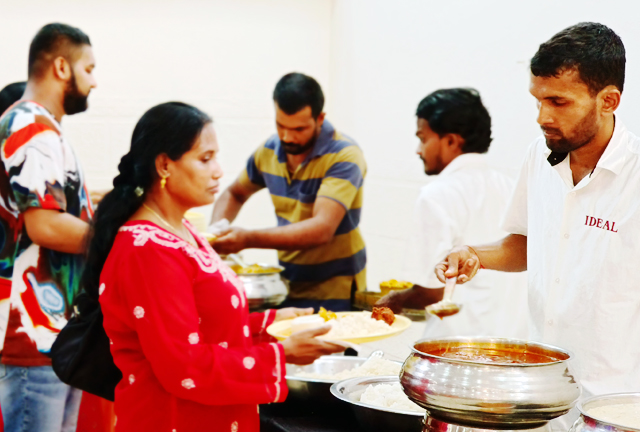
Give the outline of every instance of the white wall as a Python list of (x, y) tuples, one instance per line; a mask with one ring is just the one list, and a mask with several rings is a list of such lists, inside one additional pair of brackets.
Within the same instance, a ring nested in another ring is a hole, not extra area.
[[(37, 30), (49, 22), (64, 22), (81, 28), (91, 39), (97, 61), (96, 75), (99, 87), (92, 93), (88, 112), (63, 119), (63, 125), (84, 166), (90, 188), (108, 188), (117, 172), (117, 163), (129, 147), (133, 127), (145, 110), (158, 103), (175, 99), (194, 104), (213, 116), (221, 147), (221, 162), (225, 170), (224, 188), (236, 177), (252, 151), (275, 131), (271, 93), (278, 79), (287, 72), (298, 71), (312, 75), (325, 87), (329, 87), (331, 13), (333, 2), (325, 0), (233, 0), (179, 1), (149, 0), (126, 1), (118, 0), (83, 1), (63, 0), (34, 0), (27, 2), (2, 2), (0, 17), (0, 88), (8, 83), (26, 79), (28, 47)], [(276, 220), (268, 194), (262, 191), (241, 212), (238, 223), (249, 227), (274, 225)], [(255, 259), (276, 261), (275, 252), (253, 253)]]
[(368, 250), (368, 281), (370, 289), (384, 279), (401, 277), (404, 238), (411, 233), (406, 232), (407, 223), (420, 187), (427, 182), (422, 163), (415, 153), (418, 141), (415, 135), (415, 110), (419, 101), (430, 92), (439, 88), (471, 86), (479, 90), (493, 118), (493, 142), (489, 155), (491, 163), (516, 172), (527, 146), (540, 132), (535, 121), (536, 115), (534, 98), (528, 94), (528, 62), (540, 44), (565, 27), (581, 21), (597, 21), (610, 26), (620, 35), (627, 49), (627, 78), (619, 116), (631, 130), (640, 133), (640, 29), (637, 18), (640, 12), (640, 3), (631, 0), (602, 2), (581, 0), (550, 1), (474, 0), (436, 1), (414, 0), (338, 0), (334, 9), (331, 94), (334, 110), (327, 115), (337, 126), (356, 139), (364, 149), (369, 171), (365, 184), (365, 202), (362, 227)]
[[(295, 69), (316, 77), (327, 93), (327, 117), (340, 129), (356, 139), (364, 149), (369, 167), (362, 224), (369, 255), (369, 286), (400, 275), (405, 229), (419, 187), (427, 181), (415, 152), (415, 106), (426, 94), (441, 87), (474, 86), (480, 91), (494, 119), (494, 143), (489, 153), (492, 163), (515, 171), (527, 145), (537, 134), (534, 99), (527, 93), (528, 61), (540, 44), (567, 25), (586, 20), (602, 21), (620, 34), (628, 50), (627, 82), (619, 117), (633, 130), (640, 132), (640, 83), (637, 78), (640, 65), (640, 2), (577, 0), (554, 1), (472, 0), (433, 1), (421, 0), (188, 0), (181, 1), (151, 0), (124, 1), (33, 0), (28, 2), (3, 1), (0, 10), (0, 85), (25, 79), (28, 45), (38, 29), (47, 22), (60, 21), (80, 27), (91, 37), (98, 64), (96, 71), (99, 86), (91, 96), (89, 112), (64, 119), (64, 127), (85, 168), (90, 188), (108, 188), (121, 156), (127, 151), (134, 123), (151, 105), (173, 99), (196, 104), (214, 117), (222, 148), (221, 160), (226, 173), (224, 185), (229, 184), (241, 170), (249, 154), (274, 131), (271, 92), (279, 77)], [(248, 227), (273, 226), (275, 219), (268, 195), (263, 191), (246, 205), (237, 222)], [(276, 260), (273, 251), (249, 252), (249, 259)]]

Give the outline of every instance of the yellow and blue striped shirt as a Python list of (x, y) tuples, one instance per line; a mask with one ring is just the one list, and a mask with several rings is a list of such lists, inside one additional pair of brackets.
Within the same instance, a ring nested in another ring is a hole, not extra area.
[(316, 197), (330, 198), (343, 205), (347, 211), (330, 242), (315, 248), (297, 251), (279, 251), (279, 263), (285, 268), (283, 275), (290, 282), (290, 299), (349, 299), (354, 282), (360, 292), (366, 290), (366, 255), (365, 244), (358, 228), (363, 200), (363, 183), (366, 172), (366, 165), (362, 151), (354, 141), (336, 131), (330, 123), (325, 120), (312, 151), (292, 175), (288, 172), (286, 155), (277, 134), (271, 137), (249, 158), (246, 169), (239, 177), (240, 183), (249, 189), (256, 190), (266, 187), (270, 192), (275, 209), (279, 227), (311, 218)]

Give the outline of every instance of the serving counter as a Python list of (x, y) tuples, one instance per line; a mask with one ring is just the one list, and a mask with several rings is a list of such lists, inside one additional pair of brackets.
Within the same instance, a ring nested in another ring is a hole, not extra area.
[[(314, 407), (291, 404), (288, 400), (284, 403), (264, 405), (260, 406), (261, 432), (367, 432), (359, 428), (352, 408), (345, 404), (335, 404), (329, 407), (318, 406)], [(425, 327), (425, 322), (412, 322), (410, 327), (402, 333), (396, 336), (359, 345), (361, 349), (360, 356), (365, 357), (375, 350), (382, 350), (385, 354), (385, 359), (403, 361), (410, 355), (413, 343), (422, 337)]]

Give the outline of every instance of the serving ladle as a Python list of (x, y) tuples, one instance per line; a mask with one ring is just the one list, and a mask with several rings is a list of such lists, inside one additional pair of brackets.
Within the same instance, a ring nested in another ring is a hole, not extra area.
[(434, 315), (442, 319), (445, 317), (457, 314), (463, 305), (450, 301), (456, 285), (457, 280), (456, 276), (451, 278), (447, 278), (444, 291), (443, 299), (436, 303), (430, 305), (425, 308), (427, 313)]
[(249, 266), (238, 254), (232, 253), (233, 254), (228, 254), (227, 257), (231, 259), (233, 261), (239, 266), (243, 269), (249, 267)]

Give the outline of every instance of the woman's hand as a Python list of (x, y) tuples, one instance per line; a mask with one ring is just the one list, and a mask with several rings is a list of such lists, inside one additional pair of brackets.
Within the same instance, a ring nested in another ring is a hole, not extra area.
[(301, 331), (293, 334), (281, 343), (284, 349), (286, 362), (298, 365), (307, 365), (312, 363), (321, 356), (341, 352), (347, 349), (343, 346), (324, 341), (315, 337), (325, 334), (330, 331), (331, 327), (329, 324), (318, 328)]
[(277, 310), (274, 322), (276, 322), (288, 319), (292, 319), (301, 316), (305, 316), (313, 314), (314, 309), (312, 307), (304, 308), (289, 307)]

